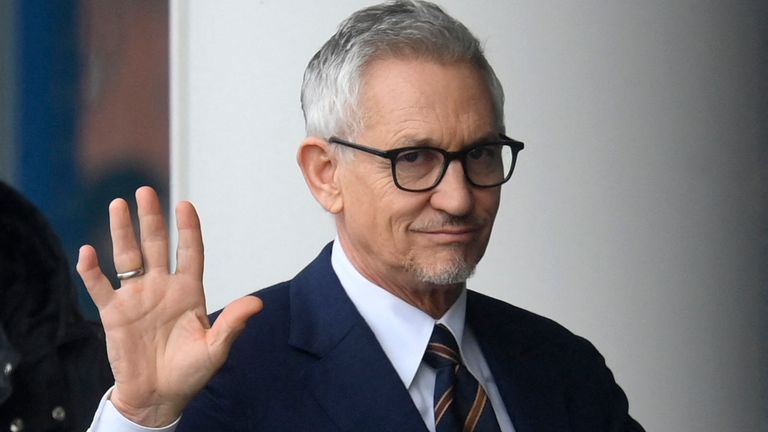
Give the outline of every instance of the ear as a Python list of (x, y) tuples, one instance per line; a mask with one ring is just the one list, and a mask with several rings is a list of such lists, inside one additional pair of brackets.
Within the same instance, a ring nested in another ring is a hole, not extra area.
[(337, 215), (343, 208), (342, 196), (338, 181), (339, 162), (332, 152), (328, 142), (318, 137), (307, 137), (302, 143), (297, 153), (297, 160), (307, 184), (316, 200), (329, 212)]

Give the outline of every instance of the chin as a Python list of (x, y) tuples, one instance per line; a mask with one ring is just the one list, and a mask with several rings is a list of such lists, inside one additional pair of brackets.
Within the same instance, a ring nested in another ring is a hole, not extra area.
[(475, 270), (476, 263), (471, 263), (466, 260), (462, 254), (457, 251), (445, 257), (439, 257), (433, 256), (431, 262), (427, 263), (416, 259), (412, 256), (406, 259), (405, 263), (405, 267), (409, 272), (413, 274), (418, 281), (434, 285), (452, 285), (463, 283), (472, 276)]

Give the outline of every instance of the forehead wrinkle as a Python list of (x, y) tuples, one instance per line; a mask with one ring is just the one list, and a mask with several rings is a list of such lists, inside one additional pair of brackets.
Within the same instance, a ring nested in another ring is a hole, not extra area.
[(397, 128), (392, 134), (392, 148), (435, 144), (433, 138), (429, 136), (430, 132), (429, 129), (434, 126), (426, 119), (416, 119), (412, 120), (406, 120), (398, 123)]
[[(407, 122), (403, 125), (393, 134), (394, 140), (393, 148), (408, 147), (428, 147), (448, 149), (453, 148), (464, 148), (494, 140), (499, 136), (492, 124), (485, 124), (472, 118), (468, 121), (458, 121), (450, 122), (456, 127), (438, 127), (434, 129), (424, 128), (410, 128), (410, 123), (430, 124), (435, 122), (425, 121), (419, 121)], [(474, 113), (468, 113), (465, 117), (474, 116)]]
[[(384, 133), (379, 142), (365, 144), (383, 149), (422, 145), (447, 149), (463, 148), (498, 133), (487, 91), (458, 92), (451, 100), (439, 99), (443, 92), (436, 93), (429, 86), (424, 91), (408, 79), (397, 79), (391, 83), (386, 80), (393, 75), (392, 69), (378, 67), (387, 62), (376, 61), (368, 64), (364, 73), (366, 82), (362, 87), (359, 101), (365, 117), (364, 128), (362, 134), (367, 135), (366, 131), (380, 130)], [(459, 68), (465, 65), (457, 64)]]

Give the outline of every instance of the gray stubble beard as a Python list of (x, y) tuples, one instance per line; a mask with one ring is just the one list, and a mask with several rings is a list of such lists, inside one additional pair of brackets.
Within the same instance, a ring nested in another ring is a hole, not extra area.
[(468, 263), (461, 254), (456, 253), (449, 262), (439, 263), (430, 266), (422, 265), (414, 261), (412, 257), (406, 257), (404, 263), (405, 269), (415, 275), (418, 281), (425, 283), (437, 285), (451, 285), (466, 282), (474, 273), (476, 265)]

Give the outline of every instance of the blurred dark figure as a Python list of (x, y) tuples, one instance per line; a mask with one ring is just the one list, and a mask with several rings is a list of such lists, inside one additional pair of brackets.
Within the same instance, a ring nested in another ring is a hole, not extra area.
[(0, 431), (84, 431), (88, 426), (101, 397), (113, 382), (107, 358), (103, 333), (99, 325), (84, 320), (78, 309), (76, 295), (70, 272), (70, 267), (57, 237), (39, 211), (28, 201), (7, 185), (0, 181)]

